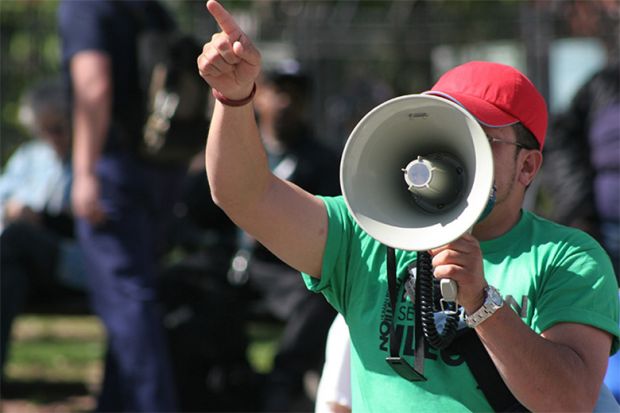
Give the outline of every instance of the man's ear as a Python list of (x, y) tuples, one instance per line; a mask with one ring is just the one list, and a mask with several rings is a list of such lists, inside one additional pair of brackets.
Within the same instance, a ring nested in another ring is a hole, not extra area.
[(519, 171), (519, 182), (525, 187), (529, 186), (532, 182), (536, 176), (542, 165), (543, 156), (541, 151), (535, 150), (522, 150), (520, 158), (522, 158), (521, 167)]

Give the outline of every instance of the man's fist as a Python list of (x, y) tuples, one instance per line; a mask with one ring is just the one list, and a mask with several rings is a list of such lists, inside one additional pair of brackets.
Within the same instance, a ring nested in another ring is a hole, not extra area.
[(470, 234), (466, 233), (456, 240), (446, 245), (429, 251), (432, 257), (432, 262), (434, 269), (434, 276), (439, 279), (445, 278), (454, 280), (458, 285), (458, 301), (465, 309), (468, 314), (470, 314), (479, 308), (483, 303), (484, 299), (484, 289), (487, 285), (484, 274), (482, 254), (478, 240)]
[(204, 45), (202, 54), (198, 57), (197, 62), (200, 75), (204, 78), (211, 87), (227, 98), (233, 100), (245, 99), (252, 91), (256, 79), (260, 73), (261, 59), (260, 54), (251, 41), (224, 7), (214, 0), (208, 0), (207, 8), (220, 27), (222, 31), (213, 35), (211, 41)]

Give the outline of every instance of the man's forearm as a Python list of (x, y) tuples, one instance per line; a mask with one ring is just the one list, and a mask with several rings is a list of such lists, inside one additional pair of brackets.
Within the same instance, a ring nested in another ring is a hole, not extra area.
[(252, 105), (250, 104), (240, 107), (226, 107), (218, 102), (215, 107), (209, 131), (206, 148), (206, 167), (212, 196), (215, 202), (227, 212), (234, 219), (237, 212), (249, 207), (259, 200), (266, 190), (271, 174), (269, 170), (266, 155), (259, 136)]
[(76, 175), (94, 173), (94, 169), (96, 162), (99, 158), (106, 139), (107, 126), (109, 123), (109, 117), (102, 113), (98, 113), (91, 108), (75, 106), (74, 115), (74, 122), (73, 167)]
[(99, 157), (105, 142), (111, 118), (112, 90), (110, 66), (110, 59), (102, 53), (89, 51), (78, 53), (72, 60), (71, 69), (74, 93), (73, 125), (74, 129), (73, 160), (74, 174), (94, 174), (94, 166)]
[[(550, 340), (537, 334), (524, 324), (510, 308), (506, 306), (477, 327), (477, 332), (507, 385), (518, 400), (531, 411), (591, 411), (596, 400), (604, 371), (594, 365), (596, 361), (586, 359), (573, 347)], [(597, 341), (606, 334), (584, 325), (572, 325), (576, 329), (585, 331), (585, 336), (575, 335), (574, 341), (584, 340)], [(590, 333), (596, 334), (596, 340), (590, 340)]]

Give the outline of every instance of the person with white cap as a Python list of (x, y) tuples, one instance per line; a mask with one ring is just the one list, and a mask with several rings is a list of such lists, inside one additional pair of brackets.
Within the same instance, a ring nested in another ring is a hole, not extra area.
[[(385, 247), (364, 232), (349, 213), (343, 197), (319, 197), (274, 176), (270, 171), (259, 139), (251, 103), (261, 66), (261, 54), (231, 16), (216, 0), (210, 0), (206, 6), (221, 28), (204, 47), (197, 61), (199, 72), (212, 89), (216, 101), (206, 148), (206, 167), (213, 199), (233, 220), (284, 261), (301, 272), (309, 289), (321, 292), (344, 317), (349, 328), (351, 343), (352, 408), (355, 412), (402, 411), (591, 411), (596, 403), (609, 355), (617, 350), (619, 337), (617, 284), (609, 258), (594, 240), (581, 231), (551, 223), (521, 208), (526, 190), (540, 169), (547, 124), (547, 109), (543, 97), (523, 74), (510, 66), (487, 62), (470, 62), (446, 72), (428, 93), (459, 103), (478, 120), (489, 139), (495, 167), (496, 204), (490, 213), (468, 233), (447, 245), (430, 250), (436, 279), (450, 278), (458, 284), (458, 303), (462, 306), (470, 332), (479, 339), (516, 404), (497, 408), (474, 377), (475, 367), (463, 362), (463, 355), (440, 350), (426, 352), (426, 381), (411, 381), (403, 378), (384, 361), (390, 350), (381, 334), (386, 316), (396, 319), (396, 331), (411, 327), (411, 303), (406, 294), (398, 294), (397, 313), (389, 311)], [(397, 274), (401, 275), (416, 258), (416, 252), (396, 251)], [(404, 358), (412, 360), (412, 342), (402, 333), (399, 347)]]

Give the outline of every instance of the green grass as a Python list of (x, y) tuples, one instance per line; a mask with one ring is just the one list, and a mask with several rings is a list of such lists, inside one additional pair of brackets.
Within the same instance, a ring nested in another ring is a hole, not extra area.
[[(105, 348), (105, 332), (97, 317), (91, 316), (65, 316), (29, 315), (18, 317), (14, 324), (11, 348), (5, 371), (7, 383), (19, 384), (18, 396), (8, 396), (0, 409), (7, 412), (46, 411), (81, 412), (91, 410), (94, 406), (94, 399), (101, 381)], [(271, 370), (279, 336), (281, 331), (281, 325), (265, 322), (252, 322), (248, 327), (250, 342), (248, 349), (248, 361), (258, 373), (267, 373)]]
[(97, 318), (90, 316), (24, 316), (17, 319), (14, 326), (12, 342), (6, 368), (6, 377), (8, 381), (17, 381), (40, 380), (54, 382), (84, 382), (90, 385), (98, 381), (101, 373), (101, 362), (104, 351), (104, 342), (105, 336), (102, 327)]
[(29, 342), (22, 342), (13, 350), (8, 368), (8, 378), (22, 381), (30, 379), (38, 379), (57, 382), (67, 381), (71, 382), (80, 381), (89, 382), (95, 376), (99, 376), (100, 362), (104, 348), (100, 342), (74, 342), (67, 339), (43, 339)]
[(6, 378), (3, 384), (3, 399), (0, 409), (9, 413), (44, 411), (81, 412), (92, 411), (95, 405), (95, 397), (101, 378), (105, 336), (103, 329), (97, 318), (92, 316), (39, 316), (30, 315), (18, 317), (14, 322), (10, 351), (5, 369)]

